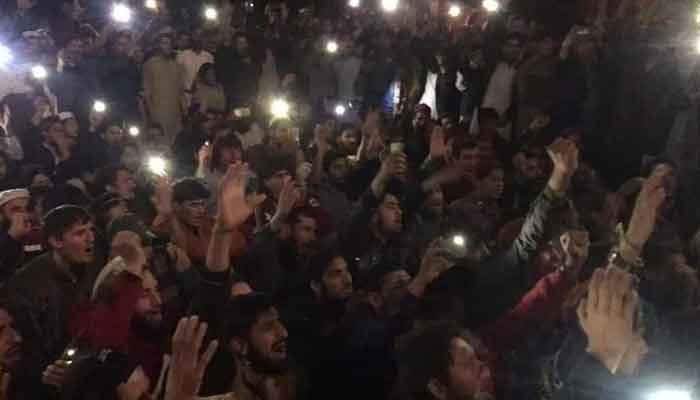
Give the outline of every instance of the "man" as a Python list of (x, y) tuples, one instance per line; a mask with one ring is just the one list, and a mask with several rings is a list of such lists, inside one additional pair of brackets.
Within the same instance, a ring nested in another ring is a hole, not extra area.
[(44, 119), (41, 123), (39, 127), (40, 132), (43, 139), (41, 144), (27, 153), (24, 161), (28, 164), (34, 164), (39, 165), (44, 169), (48, 171), (54, 171), (60, 162), (65, 161), (71, 157), (71, 151), (73, 147), (73, 140), (67, 138), (64, 129), (64, 124), (58, 116), (51, 116)]
[(252, 241), (249, 249), (240, 262), (240, 273), (255, 290), (276, 294), (288, 293), (303, 284), (303, 272), (315, 247), (320, 216), (316, 208), (306, 207), (294, 208), (301, 195), (293, 180), (287, 180), (283, 187), (279, 197), (277, 208), (269, 224), (256, 234)]
[(177, 63), (181, 65), (184, 70), (183, 81), (183, 85), (186, 91), (192, 91), (192, 87), (198, 74), (200, 67), (207, 63), (214, 63), (214, 56), (204, 49), (204, 33), (203, 29), (199, 28), (192, 32), (192, 47), (189, 49), (182, 50), (177, 54), (176, 59)]
[(523, 39), (521, 35), (516, 33), (511, 33), (506, 38), (501, 49), (501, 59), (492, 73), (482, 102), (482, 107), (492, 108), (496, 110), (501, 118), (507, 118), (506, 112), (512, 107), (514, 81), (517, 70), (517, 65), (522, 55), (523, 43)]
[(185, 90), (184, 83), (184, 71), (181, 65), (176, 62), (172, 42), (171, 36), (164, 34), (157, 38), (156, 55), (151, 58), (144, 64), (143, 73), (144, 100), (152, 121), (162, 126), (169, 143), (173, 142), (175, 137), (182, 129), (181, 119)]
[(118, 196), (122, 199), (128, 202), (133, 201), (135, 198), (136, 183), (129, 169), (122, 165), (109, 165), (99, 170), (96, 179), (96, 186), (100, 193), (110, 193)]
[(70, 340), (68, 333), (69, 313), (88, 288), (96, 272), (91, 266), (94, 260), (94, 237), (90, 215), (83, 209), (76, 206), (66, 205), (50, 210), (44, 219), (44, 235), (50, 251), (35, 259), (16, 273), (7, 283), (4, 290), (8, 298), (17, 309), (18, 323), (25, 337), (26, 371), (29, 375), (28, 385), (36, 385), (39, 379), (32, 376), (58, 358)]
[(130, 53), (132, 45), (132, 34), (128, 31), (120, 31), (114, 38), (111, 44), (110, 51), (99, 60), (98, 68), (100, 83), (106, 97), (113, 101), (114, 112), (129, 118), (135, 118), (140, 115), (137, 102), (137, 94), (140, 89), (141, 80), (138, 67), (130, 57)]
[[(243, 33), (237, 33), (233, 39), (234, 45), (234, 49), (223, 47), (217, 51), (215, 64), (218, 77), (223, 85), (230, 106), (235, 106), (249, 104), (255, 100), (257, 93), (257, 86), (259, 79), (260, 71), (260, 67), (257, 62), (253, 59), (249, 44), (248, 37)], [(231, 73), (231, 71), (236, 71), (236, 73)]]
[(485, 388), (490, 384), (489, 370), (475, 352), (476, 345), (473, 339), (456, 324), (451, 322), (441, 322), (428, 325), (409, 334), (401, 341), (398, 354), (398, 379), (396, 385), (397, 394), (403, 399), (418, 400), (441, 400), (478, 399), (485, 395)]
[(13, 189), (0, 192), (0, 225), (2, 225), (2, 230), (0, 230), (0, 281), (4, 282), (12, 276), (17, 268), (21, 265), (24, 254), (23, 244), (22, 242), (31, 232), (31, 222), (28, 210), (28, 206), (30, 198), (30, 193), (25, 189)]
[[(157, 214), (152, 226), (154, 231), (161, 234), (169, 234), (174, 244), (183, 249), (194, 263), (200, 265), (205, 261), (209, 244), (212, 237), (213, 221), (207, 214), (207, 207), (211, 193), (203, 182), (193, 178), (183, 178), (172, 185), (162, 184), (156, 189), (156, 206)], [(239, 256), (246, 247), (245, 238), (237, 229), (231, 238), (232, 243), (231, 256)]]

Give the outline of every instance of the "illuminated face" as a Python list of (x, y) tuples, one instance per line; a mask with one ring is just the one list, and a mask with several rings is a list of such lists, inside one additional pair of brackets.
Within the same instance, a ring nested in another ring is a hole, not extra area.
[(321, 294), (325, 300), (343, 300), (348, 298), (353, 292), (353, 285), (352, 276), (345, 261), (342, 257), (336, 257), (331, 261), (331, 265), (324, 271), (321, 284)]
[(143, 291), (136, 304), (136, 315), (154, 329), (158, 327), (162, 324), (163, 319), (162, 306), (162, 302), (159, 290), (158, 282), (151, 272), (147, 271), (144, 271), (142, 282)]
[(111, 146), (119, 146), (123, 144), (125, 139), (125, 136), (123, 131), (120, 127), (116, 126), (110, 126), (106, 131), (103, 136), (106, 143)]
[(294, 224), (292, 234), (294, 240), (298, 248), (303, 249), (307, 248), (317, 240), (317, 224), (314, 218), (312, 218), (301, 215), (298, 222)]
[(400, 202), (398, 198), (390, 194), (386, 194), (383, 200), (380, 204), (377, 211), (379, 226), (384, 233), (401, 233), (403, 225), (402, 220), (402, 211)]
[(21, 214), (28, 214), (28, 208), (29, 198), (19, 198), (17, 199), (11, 200), (8, 202), (0, 209), (1, 217), (6, 220), (10, 220), (14, 215)]
[(473, 347), (462, 338), (457, 337), (452, 340), (450, 348), (451, 364), (448, 369), (446, 390), (447, 394), (445, 398), (450, 399), (465, 399), (464, 400), (477, 398), (484, 393), (484, 385), (489, 379), (489, 370), (479, 359)]
[(279, 312), (273, 307), (261, 314), (251, 328), (248, 342), (243, 354), (251, 363), (253, 368), (261, 369), (268, 372), (282, 372), (286, 367), (288, 360), (287, 345), (288, 331), (280, 319)]
[(65, 260), (71, 265), (82, 264), (88, 264), (94, 260), (94, 241), (95, 239), (92, 222), (86, 222), (84, 223), (76, 223), (72, 226), (59, 238), (50, 238), (49, 241), (53, 249)]

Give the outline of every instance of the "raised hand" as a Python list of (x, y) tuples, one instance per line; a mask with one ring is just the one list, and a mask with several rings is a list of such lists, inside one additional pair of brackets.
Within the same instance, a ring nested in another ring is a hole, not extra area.
[(417, 297), (421, 297), (427, 286), (446, 271), (454, 266), (454, 263), (444, 257), (440, 248), (440, 237), (432, 242), (424, 255), (422, 260), (419, 272), (410, 283), (407, 288), (410, 293)]
[[(638, 362), (643, 357), (647, 350), (642, 328), (637, 320), (637, 314), (639, 303), (639, 298), (635, 288), (636, 278), (632, 275), (616, 267), (612, 267), (606, 270), (598, 269), (594, 272), (588, 288), (588, 295), (579, 305), (577, 311), (579, 322), (588, 339), (587, 351), (602, 363), (614, 374), (618, 372), (623, 359), (634, 359)], [(627, 372), (635, 366), (627, 365)]]
[(218, 346), (218, 341), (211, 341), (204, 352), (200, 357), (200, 352), (207, 329), (207, 323), (200, 323), (197, 316), (182, 318), (178, 324), (172, 339), (172, 350), (170, 367), (168, 374), (165, 395), (165, 400), (192, 400), (197, 397), (207, 366), (215, 353)]
[(184, 272), (188, 270), (192, 267), (192, 263), (189, 257), (185, 251), (181, 248), (171, 243), (167, 245), (166, 250), (170, 259), (175, 262), (175, 267), (178, 272)]
[(314, 142), (316, 146), (318, 152), (323, 154), (327, 153), (330, 148), (330, 145), (328, 141), (329, 134), (329, 130), (326, 124), (317, 124), (314, 130)]
[(301, 197), (301, 192), (296, 186), (296, 182), (290, 179), (285, 182), (279, 197), (276, 213), (278, 215), (284, 217), (288, 216)]
[(154, 207), (155, 207), (158, 214), (164, 216), (168, 216), (172, 215), (173, 210), (172, 193), (172, 186), (168, 178), (169, 177), (160, 177), (156, 184), (153, 200)]
[(51, 386), (55, 387), (60, 389), (64, 384), (66, 380), (67, 376), (68, 366), (71, 361), (61, 360), (57, 360), (52, 364), (47, 367), (44, 371), (42, 375), (42, 383)]
[(199, 168), (207, 168), (210, 166), (213, 148), (209, 142), (205, 142), (199, 150), (197, 154), (198, 164)]
[(654, 230), (660, 209), (668, 194), (665, 187), (665, 182), (668, 176), (673, 173), (671, 167), (662, 167), (656, 169), (643, 185), (641, 190), (637, 198), (633, 212), (625, 237), (627, 244), (631, 246), (637, 253), (641, 253), (642, 248), (646, 243)]
[(548, 184), (551, 190), (558, 193), (564, 193), (568, 188), (571, 178), (578, 168), (579, 160), (579, 152), (576, 144), (572, 141), (567, 139), (559, 138), (552, 143), (546, 150), (554, 166), (554, 168)]
[(249, 172), (247, 164), (237, 163), (230, 166), (226, 174), (220, 181), (218, 195), (218, 211), (217, 220), (218, 228), (225, 230), (231, 230), (235, 229), (244, 223), (261, 203), (265, 201), (266, 197), (264, 194), (253, 193), (249, 194), (245, 194), (245, 187)]
[(150, 388), (150, 381), (140, 366), (139, 365), (132, 373), (126, 383), (119, 384), (116, 389), (119, 400), (141, 400)]
[(433, 130), (431, 134), (430, 146), (429, 155), (430, 159), (435, 160), (447, 157), (449, 152), (449, 146), (447, 143), (446, 135), (444, 129), (440, 126), (436, 126)]

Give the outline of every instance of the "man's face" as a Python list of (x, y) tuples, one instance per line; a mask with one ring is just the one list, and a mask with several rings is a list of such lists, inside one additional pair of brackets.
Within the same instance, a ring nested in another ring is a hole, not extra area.
[(62, 257), (70, 265), (83, 264), (87, 264), (93, 261), (94, 257), (94, 237), (93, 226), (91, 222), (80, 222), (72, 225), (67, 232), (63, 234), (61, 238), (50, 238), (51, 245)]
[(308, 217), (301, 215), (298, 222), (294, 224), (292, 233), (294, 241), (296, 244), (298, 249), (302, 250), (306, 249), (316, 241), (317, 224), (314, 218)]
[(64, 121), (63, 126), (66, 138), (72, 141), (73, 145), (77, 143), (79, 135), (79, 127), (78, 123), (75, 119), (71, 118)]
[(379, 226), (384, 233), (394, 234), (392, 233), (401, 233), (403, 225), (402, 220), (402, 211), (399, 199), (392, 194), (385, 195), (383, 200), (380, 204), (377, 211)]
[(533, 180), (541, 178), (544, 174), (542, 166), (545, 156), (541, 150), (537, 149), (533, 149), (522, 153), (524, 154), (517, 166), (519, 174), (529, 180)]
[(103, 137), (106, 143), (111, 146), (119, 146), (123, 144), (125, 138), (123, 130), (117, 126), (110, 126), (104, 133)]
[(206, 199), (200, 199), (198, 200), (194, 200), (186, 201), (177, 206), (176, 208), (178, 219), (188, 226), (195, 228), (201, 227), (205, 222), (207, 211), (207, 203)]
[(161, 54), (168, 56), (172, 54), (173, 51), (172, 42), (171, 38), (167, 37), (161, 37), (158, 42), (158, 47)]
[(120, 35), (116, 40), (114, 44), (114, 54), (122, 56), (128, 56), (131, 45), (131, 38), (127, 35)]
[(64, 136), (64, 127), (61, 122), (57, 122), (50, 125), (45, 135), (47, 143), (53, 145), (57, 145)]
[(357, 132), (351, 129), (347, 129), (341, 133), (340, 137), (338, 141), (342, 147), (348, 154), (352, 154), (356, 152), (359, 144), (358, 141), (358, 137)]
[(22, 349), (21, 351), (22, 338), (15, 326), (15, 321), (6, 310), (0, 308), (0, 366), (6, 370), (12, 370), (20, 363), (22, 356)]
[(249, 46), (247, 38), (243, 37), (238, 37), (235, 42), (235, 48), (237, 53), (241, 56), (249, 55), (248, 54), (249, 50)]
[(277, 309), (273, 307), (259, 316), (257, 320), (251, 329), (248, 349), (245, 355), (248, 360), (251, 361), (253, 369), (258, 369), (262, 372), (271, 374), (284, 372), (288, 360), (287, 345), (288, 331), (281, 321)]
[(145, 271), (143, 275), (142, 284), (143, 292), (136, 304), (136, 315), (149, 326), (153, 328), (157, 328), (163, 323), (162, 302), (159, 291), (158, 282), (151, 272)]
[(333, 301), (334, 300), (345, 300), (353, 293), (353, 285), (352, 276), (345, 261), (342, 257), (336, 257), (331, 261), (331, 265), (324, 272), (322, 279), (321, 293), (324, 299)]
[(21, 214), (28, 214), (28, 208), (29, 198), (18, 198), (20, 199), (15, 199), (8, 202), (0, 209), (1, 217), (5, 220), (10, 220), (14, 215)]
[(438, 186), (431, 190), (426, 199), (424, 204), (424, 208), (433, 215), (437, 216), (442, 215), (445, 205), (444, 194), (441, 187)]
[(222, 148), (219, 156), (218, 165), (223, 166), (228, 166), (235, 163), (235, 162), (242, 161), (242, 153), (240, 149), (233, 147)]
[(329, 165), (328, 172), (331, 181), (340, 183), (344, 181), (349, 171), (349, 162), (347, 158), (338, 158)]
[(114, 183), (107, 188), (109, 191), (118, 195), (122, 198), (126, 200), (133, 200), (135, 196), (136, 183), (133, 178), (131, 173), (127, 170), (119, 170), (116, 175)]
[(506, 62), (512, 62), (516, 61), (519, 57), (522, 49), (522, 45), (519, 41), (514, 39), (511, 39), (506, 41), (502, 48), (503, 57)]
[(291, 176), (288, 171), (282, 170), (277, 172), (273, 175), (265, 180), (265, 185), (267, 188), (273, 195), (276, 199), (278, 197), (285, 183)]
[(429, 120), (430, 117), (428, 113), (422, 111), (418, 111), (415, 115), (413, 123), (415, 129), (420, 129), (424, 128)]
[(478, 148), (466, 148), (461, 150), (459, 157), (457, 161), (459, 167), (464, 173), (468, 175), (472, 175), (475, 173), (478, 166), (479, 158), (479, 152)]
[(447, 398), (454, 399), (464, 399), (464, 400), (476, 398), (481, 394), (482, 395), (490, 378), (488, 369), (478, 358), (472, 346), (462, 338), (457, 337), (452, 340), (450, 351), (452, 362), (448, 369), (447, 380), (447, 389), (448, 393)]
[(177, 43), (177, 48), (181, 50), (189, 48), (191, 45), (191, 39), (189, 35), (184, 33), (179, 35), (178, 34)]

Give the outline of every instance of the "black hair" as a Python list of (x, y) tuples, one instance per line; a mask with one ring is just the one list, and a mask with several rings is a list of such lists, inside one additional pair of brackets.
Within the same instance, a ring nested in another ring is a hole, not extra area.
[(413, 330), (400, 340), (398, 348), (398, 374), (395, 390), (398, 398), (418, 400), (435, 398), (428, 390), (428, 383), (434, 378), (447, 379), (448, 369), (454, 362), (451, 352), (452, 341), (456, 338), (462, 338), (466, 340), (465, 331), (454, 322), (447, 321), (428, 324), (421, 328)]
[(41, 132), (47, 132), (50, 128), (53, 125), (57, 123), (61, 123), (61, 121), (59, 117), (54, 115), (46, 117), (42, 120), (39, 126), (40, 133)]
[(187, 201), (207, 199), (210, 197), (211, 193), (204, 183), (195, 178), (188, 177), (179, 180), (174, 183), (172, 188), (173, 192), (172, 197), (173, 202), (182, 204)]
[(197, 79), (199, 80), (203, 80), (205, 79), (208, 72), (212, 70), (215, 70), (215, 67), (213, 63), (205, 63), (200, 66), (200, 67), (197, 73)]
[(218, 167), (217, 163), (222, 150), (228, 148), (232, 148), (240, 150), (243, 156), (244, 152), (242, 144), (238, 137), (234, 134), (229, 133), (218, 138), (213, 144), (212, 151), (211, 170), (214, 171)]
[(82, 207), (88, 207), (90, 201), (86, 194), (82, 192), (79, 188), (69, 184), (59, 184), (49, 189), (45, 196), (44, 203), (45, 208), (50, 210), (63, 205), (70, 205)]
[(113, 164), (103, 167), (97, 171), (97, 175), (95, 180), (95, 184), (97, 188), (99, 194), (105, 193), (107, 190), (107, 186), (113, 185), (116, 179), (118, 172), (123, 171), (130, 171), (127, 167), (121, 164)]
[(314, 255), (309, 261), (308, 274), (308, 281), (313, 282), (321, 282), (326, 271), (330, 266), (333, 260), (337, 258), (344, 258), (341, 250), (335, 245), (333, 244), (326, 247)]
[(665, 156), (661, 156), (649, 159), (646, 159), (642, 166), (641, 171), (641, 176), (645, 177), (649, 177), (656, 167), (663, 164), (669, 165), (673, 170), (677, 170), (677, 166), (676, 162), (669, 158)]
[(44, 223), (43, 231), (45, 239), (56, 238), (61, 238), (70, 228), (76, 224), (82, 224), (90, 221), (90, 215), (84, 208), (74, 205), (62, 205), (52, 209), (43, 217)]
[(252, 293), (245, 295), (234, 297), (229, 303), (227, 309), (227, 316), (224, 322), (223, 343), (229, 343), (231, 339), (235, 337), (247, 339), (253, 326), (258, 320), (262, 314), (276, 306), (272, 296), (261, 293)]

